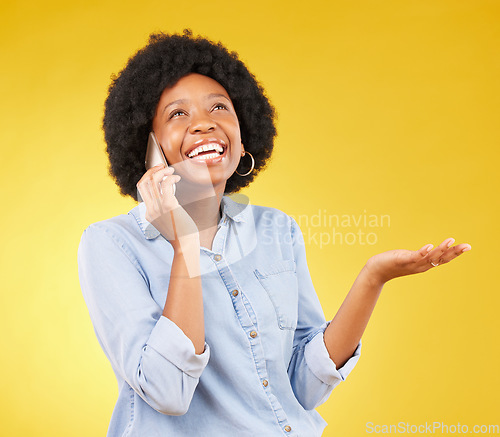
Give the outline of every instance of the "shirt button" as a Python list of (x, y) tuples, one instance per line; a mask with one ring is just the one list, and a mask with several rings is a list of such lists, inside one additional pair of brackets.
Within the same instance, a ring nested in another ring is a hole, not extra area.
[(237, 289), (236, 289), (232, 291), (232, 295), (235, 297), (238, 296), (239, 293)]
[(250, 337), (254, 338), (258, 336), (256, 335), (258, 335), (256, 331), (251, 331), (250, 333)]
[(268, 381), (267, 380), (263, 380), (263, 382), (262, 382), (264, 387), (267, 387), (268, 385)]
[(215, 261), (220, 261), (222, 258), (222, 256), (217, 254), (217, 255), (214, 256)]
[(290, 432), (292, 428), (288, 425), (284, 427), (284, 429), (286, 432)]

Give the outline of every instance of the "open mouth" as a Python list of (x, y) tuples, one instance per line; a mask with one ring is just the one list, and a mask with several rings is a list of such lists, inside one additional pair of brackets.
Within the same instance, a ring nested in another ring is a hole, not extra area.
[(200, 161), (206, 161), (219, 160), (216, 158), (221, 158), (226, 155), (227, 147), (223, 141), (215, 139), (207, 139), (205, 140), (197, 141), (192, 149), (185, 154), (190, 159)]

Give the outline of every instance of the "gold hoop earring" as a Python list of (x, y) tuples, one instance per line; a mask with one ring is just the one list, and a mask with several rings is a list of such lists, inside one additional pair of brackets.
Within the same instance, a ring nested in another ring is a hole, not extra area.
[(238, 173), (235, 169), (235, 171), (238, 175), (242, 176), (246, 176), (250, 174), (254, 169), (255, 162), (253, 157), (251, 153), (246, 151), (245, 151), (243, 156), (247, 155), (246, 154), (250, 155), (252, 162), (251, 168), (250, 169), (247, 173), (243, 174)]

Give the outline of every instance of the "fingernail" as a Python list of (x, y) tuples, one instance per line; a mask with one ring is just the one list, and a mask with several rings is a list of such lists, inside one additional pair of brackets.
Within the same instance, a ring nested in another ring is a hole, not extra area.
[(448, 249), (455, 241), (456, 240), (452, 238), (447, 244)]
[(466, 248), (462, 249), (461, 253), (462, 251), (462, 253), (467, 251), (471, 250), (471, 247), (464, 247)]
[(430, 252), (432, 250), (433, 246), (432, 244), (428, 246), (426, 250), (428, 252)]

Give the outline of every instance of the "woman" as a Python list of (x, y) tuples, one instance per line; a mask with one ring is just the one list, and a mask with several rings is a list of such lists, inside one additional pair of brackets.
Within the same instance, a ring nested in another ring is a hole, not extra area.
[[(326, 400), (334, 387), (348, 375), (359, 358), (361, 338), (384, 283), (393, 278), (424, 271), (451, 260), (471, 247), (466, 244), (453, 245), (454, 239), (448, 239), (433, 249), (429, 243), (417, 251), (393, 250), (369, 258), (333, 321), (326, 323), (309, 275), (302, 233), (294, 219), (275, 209), (236, 202), (227, 196), (248, 185), (270, 158), (275, 134), (274, 111), (258, 83), (235, 54), (216, 44), (185, 31), (183, 35), (152, 34), (149, 44), (130, 59), (126, 67), (112, 83), (106, 103), (104, 125), (111, 172), (123, 194), (144, 200), (127, 214), (90, 225), (84, 232), (79, 249), (79, 272), (82, 289), (98, 339), (112, 366), (119, 384), (119, 394), (108, 432), (108, 436), (223, 436), (227, 435), (258, 436), (320, 436), (326, 424), (314, 408)], [(147, 137), (153, 138), (162, 149), (169, 166), (159, 165), (144, 171)]]

